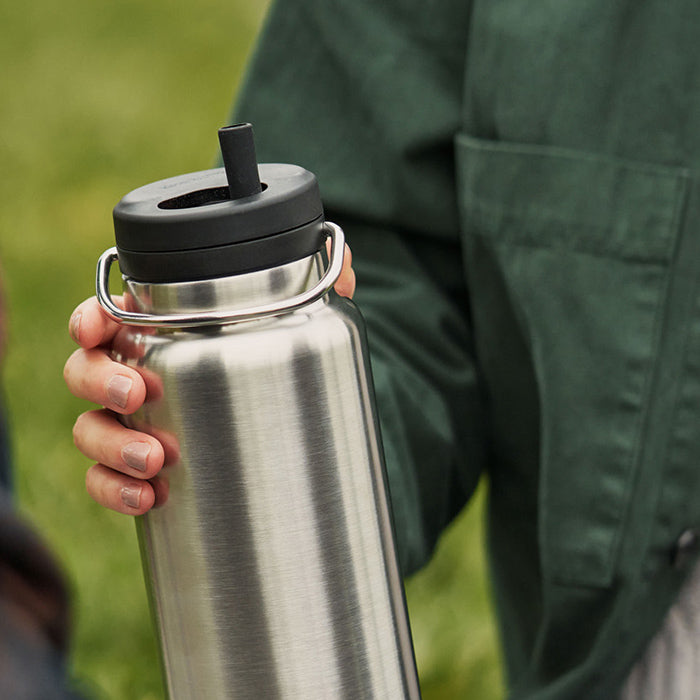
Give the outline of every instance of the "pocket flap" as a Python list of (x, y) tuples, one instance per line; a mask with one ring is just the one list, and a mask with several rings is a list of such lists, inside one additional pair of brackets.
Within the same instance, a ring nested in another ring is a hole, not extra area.
[[(482, 232), (505, 235), (522, 244), (560, 245), (594, 254), (609, 254), (640, 261), (665, 262), (672, 257), (675, 237), (675, 220), (686, 174), (680, 169), (640, 163), (559, 148), (484, 141), (460, 134), (457, 138), (458, 173), (465, 219), (474, 218), (483, 226)], [(517, 220), (517, 226), (508, 225)]]

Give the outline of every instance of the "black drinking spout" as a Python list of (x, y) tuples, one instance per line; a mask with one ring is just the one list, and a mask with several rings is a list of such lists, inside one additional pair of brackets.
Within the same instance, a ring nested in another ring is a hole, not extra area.
[(244, 123), (220, 128), (218, 132), (220, 146), (228, 183), (230, 198), (234, 200), (250, 196), (261, 192), (262, 188), (259, 178), (252, 125), (248, 123)]

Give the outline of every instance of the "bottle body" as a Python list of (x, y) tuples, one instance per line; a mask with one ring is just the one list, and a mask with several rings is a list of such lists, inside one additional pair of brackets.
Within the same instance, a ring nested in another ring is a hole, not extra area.
[[(119, 359), (140, 369), (149, 387), (149, 399), (131, 423), (160, 437), (172, 458), (160, 476), (160, 505), (138, 521), (139, 538), (152, 608), (157, 624), (170, 700), (263, 697), (273, 699), (382, 698), (419, 698), (419, 693), (401, 580), (396, 559), (362, 318), (352, 303), (332, 294), (292, 313), (234, 324), (191, 330), (144, 332), (124, 328), (118, 344)], [(141, 312), (198, 309), (234, 302), (245, 305), (247, 297), (274, 300), (302, 290), (319, 278), (324, 261), (318, 256), (232, 280), (206, 280), (186, 285), (133, 285), (126, 290)]]

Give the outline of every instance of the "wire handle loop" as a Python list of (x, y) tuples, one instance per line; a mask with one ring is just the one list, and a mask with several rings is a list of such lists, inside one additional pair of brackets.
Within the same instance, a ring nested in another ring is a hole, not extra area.
[(117, 247), (110, 248), (101, 255), (98, 261), (96, 275), (96, 291), (98, 301), (109, 317), (118, 322), (136, 326), (162, 327), (175, 329), (228, 324), (259, 318), (284, 314), (299, 309), (316, 301), (329, 292), (333, 287), (341, 273), (344, 253), (344, 233), (338, 225), (330, 222), (324, 222), (327, 235), (331, 237), (331, 248), (328, 267), (314, 287), (288, 299), (268, 304), (231, 311), (209, 312), (182, 314), (148, 314), (123, 310), (114, 304), (109, 291), (109, 279), (111, 267), (118, 258)]

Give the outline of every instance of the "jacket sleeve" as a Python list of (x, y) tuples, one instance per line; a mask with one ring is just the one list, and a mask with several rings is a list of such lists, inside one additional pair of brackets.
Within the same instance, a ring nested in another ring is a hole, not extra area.
[(426, 3), (415, 0), (360, 1), (284, 0), (273, 4), (236, 107), (236, 119), (254, 123), (259, 161), (296, 162), (317, 174), (328, 218), (343, 226), (352, 250), (358, 285), (355, 300), (367, 322), (376, 392), (401, 562), (405, 574), (421, 566), (430, 555), (438, 535), (471, 495), (483, 467), (482, 421), (475, 366), (472, 355), (466, 281), (463, 270), (454, 179), (453, 141), (459, 122), (468, 10), (463, 2)]

